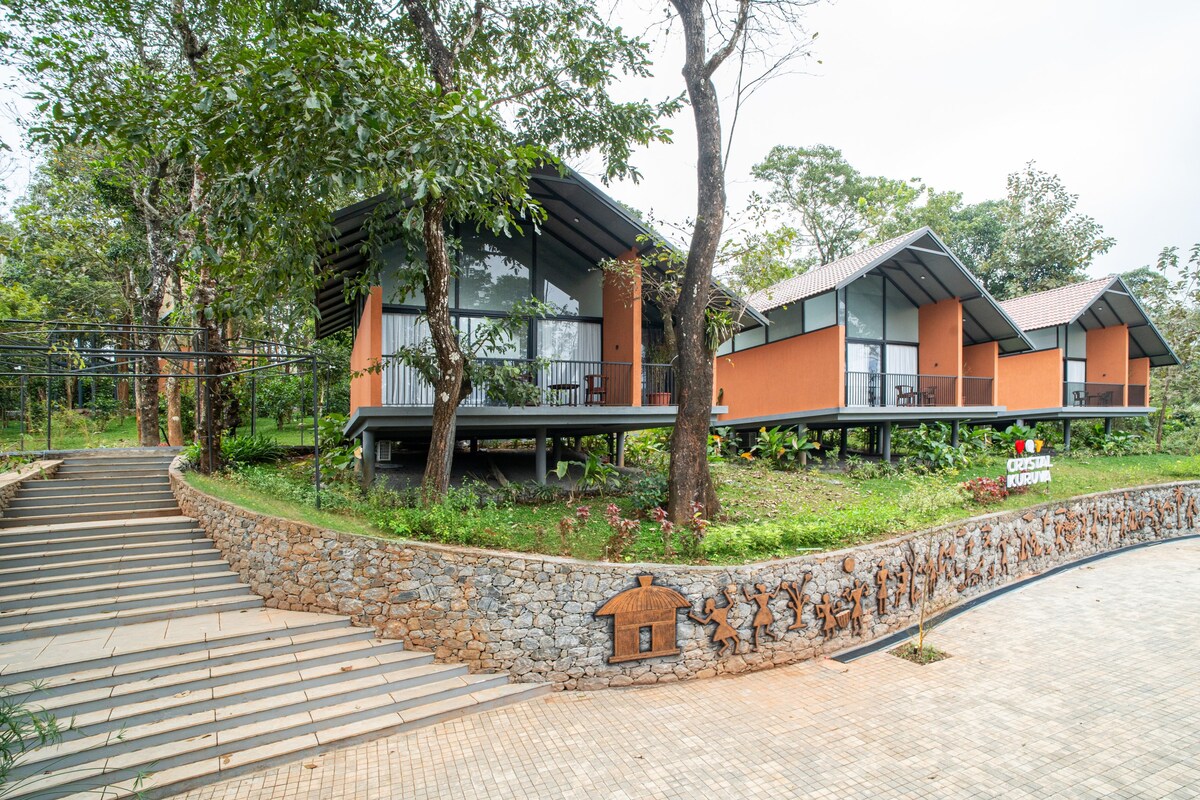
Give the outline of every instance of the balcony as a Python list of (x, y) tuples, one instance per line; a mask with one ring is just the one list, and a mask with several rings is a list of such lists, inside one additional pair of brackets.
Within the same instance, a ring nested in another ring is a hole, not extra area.
[(642, 369), (642, 387), (643, 393), (642, 404), (648, 406), (662, 406), (675, 404), (675, 371), (674, 364), (658, 363), (645, 363)]
[(846, 372), (846, 406), (884, 407), (957, 406), (957, 377), (952, 376), (869, 372)]
[(994, 406), (993, 393), (993, 377), (963, 377), (962, 401), (964, 406)]
[[(478, 359), (476, 374), (480, 377), (460, 407), (494, 407), (525, 408), (549, 406), (632, 406), (632, 364), (627, 362), (506, 358)], [(433, 406), (434, 389), (421, 372), (413, 367), (396, 362), (383, 368), (383, 405), (388, 406)]]
[(1144, 407), (1148, 405), (1148, 394), (1146, 385), (1129, 384), (1127, 388), (1127, 405), (1131, 407)]
[[(1064, 387), (1064, 406), (1081, 407), (1120, 407), (1124, 405), (1124, 384), (1080, 382), (1065, 382)], [(1144, 401), (1144, 385), (1142, 389)]]

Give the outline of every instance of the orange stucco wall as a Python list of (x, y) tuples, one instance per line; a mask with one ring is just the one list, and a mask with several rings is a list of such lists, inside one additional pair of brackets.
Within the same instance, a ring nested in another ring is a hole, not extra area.
[(351, 378), (350, 395), (350, 414), (362, 406), (382, 406), (382, 375), (379, 371), (367, 372), (363, 371), (380, 361), (382, 354), (382, 288), (377, 286), (372, 288), (364, 306), (351, 354), (351, 370), (355, 375)]
[(631, 250), (620, 258), (632, 264), (632, 274), (622, 274), (606, 271), (603, 277), (602, 357), (604, 361), (632, 363), (632, 367), (611, 368), (608, 383), (608, 402), (616, 404), (626, 403), (641, 406), (642, 356), (642, 339), (641, 267), (635, 251)]
[(999, 369), (999, 351), (997, 342), (986, 342), (986, 343), (964, 347), (962, 351), (963, 377), (984, 378), (992, 378), (991, 400), (995, 404), (996, 384), (995, 379)]
[(845, 389), (845, 326), (834, 326), (822, 330), (715, 358), (715, 385), (720, 403), (730, 409), (721, 419), (740, 419), (843, 406)]
[(1122, 386), (1122, 405), (1125, 401), (1124, 394), (1129, 371), (1128, 332), (1126, 325), (1116, 325), (1087, 331), (1086, 379), (1089, 383), (1118, 384)]
[(1128, 385), (1142, 385), (1146, 387), (1145, 391), (1146, 405), (1150, 405), (1149, 389), (1150, 391), (1150, 362), (1149, 358), (1137, 358), (1128, 360), (1127, 379)]
[(1045, 350), (1002, 357), (998, 361), (998, 373), (996, 383), (996, 405), (1006, 406), (1009, 411), (1063, 407), (1063, 352), (1059, 347)]
[[(956, 298), (950, 298), (919, 307), (919, 340), (918, 369), (921, 374), (934, 375), (946, 375), (960, 377), (963, 354), (962, 317), (961, 302)], [(961, 404), (961, 381), (957, 381), (955, 404)]]

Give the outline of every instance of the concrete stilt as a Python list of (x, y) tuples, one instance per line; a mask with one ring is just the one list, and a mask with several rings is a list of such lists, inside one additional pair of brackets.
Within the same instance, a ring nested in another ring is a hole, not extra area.
[(843, 426), (840, 430), (839, 451), (839, 460), (844, 462), (848, 455), (848, 428)]
[(951, 424), (951, 445), (957, 448), (960, 443), (960, 420), (953, 420)]
[(1071, 446), (1071, 420), (1063, 420), (1063, 448), (1064, 452), (1070, 452)]
[(535, 475), (537, 483), (544, 485), (546, 483), (547, 463), (546, 428), (542, 427), (535, 430)]
[(616, 434), (616, 465), (619, 467), (625, 467), (625, 455), (626, 433), (622, 431)]
[[(803, 438), (807, 437), (808, 432), (807, 425), (801, 424), (797, 426), (797, 432), (799, 437)], [(801, 467), (807, 466), (808, 461), (807, 459), (807, 451), (802, 451), (800, 457), (800, 463)]]
[(364, 487), (369, 488), (373, 483), (375, 475), (375, 436), (373, 432), (364, 430), (361, 437), (362, 457), (361, 455), (362, 478)]
[(892, 424), (889, 420), (883, 423), (881, 431), (881, 452), (882, 458), (885, 463), (890, 463), (891, 459), (891, 442)]
[(1112, 435), (1113, 418), (1104, 418), (1104, 432), (1106, 436)]
[(470, 453), (478, 453), (479, 449), (479, 440), (475, 438), (470, 439)]

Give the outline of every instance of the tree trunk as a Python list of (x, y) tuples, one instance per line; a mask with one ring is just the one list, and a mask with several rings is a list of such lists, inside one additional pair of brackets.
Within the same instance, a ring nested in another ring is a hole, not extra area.
[[(1162, 439), (1164, 420), (1168, 402), (1170, 381), (1172, 368), (1168, 368), (1165, 372), (1163, 385), (1162, 398), (1158, 412), (1156, 422), (1155, 440), (1156, 444), (1156, 451), (1161, 452), (1162, 446)], [(1145, 391), (1149, 392), (1149, 383)]]
[(679, 409), (671, 444), (668, 495), (668, 514), (677, 527), (688, 524), (696, 505), (703, 518), (710, 519), (720, 511), (707, 461), (707, 442), (713, 397), (713, 364), (706, 337), (706, 312), (709, 302), (712, 272), (723, 227), (726, 203), (719, 104), (710, 73), (715, 66), (706, 59), (705, 5), (697, 0), (672, 0), (681, 18), (686, 48), (686, 60), (683, 72), (696, 126), (698, 150), (697, 167), (698, 197), (697, 213), (676, 309), (678, 360)]
[(422, 485), (422, 496), (425, 503), (435, 502), (445, 496), (448, 489), (456, 434), (456, 413), (463, 394), (465, 363), (452, 322), (449, 307), (451, 267), (446, 245), (444, 223), (445, 203), (442, 199), (428, 202), (424, 209), (423, 234), (427, 263), (425, 282), (425, 297), (427, 321), (437, 360), (438, 374), (434, 390), (431, 438)]
[[(158, 349), (158, 338), (153, 331), (141, 330), (134, 338), (143, 354), (134, 363), (134, 367), (143, 377), (133, 379), (134, 394), (137, 398), (138, 410), (138, 444), (144, 447), (157, 447), (162, 440), (158, 431), (158, 373), (162, 372), (156, 355), (146, 355), (144, 351), (153, 351)], [(157, 319), (157, 302), (154, 313), (142, 313), (143, 325), (153, 325)], [(145, 377), (145, 375), (155, 375), (155, 377)]]
[(184, 436), (182, 420), (181, 379), (174, 377), (167, 377), (166, 382), (168, 420), (167, 424), (168, 436), (168, 443), (172, 446), (182, 446), (184, 442)]
[(216, 313), (217, 287), (209, 267), (204, 265), (195, 289), (197, 322), (204, 334), (200, 344), (208, 354), (200, 358), (204, 375), (201, 388), (201, 397), (197, 400), (201, 410), (198, 437), (201, 443), (201, 450), (199, 470), (204, 474), (219, 471), (223, 465), (221, 453), (221, 435), (227, 402), (225, 380), (219, 376), (229, 371), (230, 366), (221, 321)]

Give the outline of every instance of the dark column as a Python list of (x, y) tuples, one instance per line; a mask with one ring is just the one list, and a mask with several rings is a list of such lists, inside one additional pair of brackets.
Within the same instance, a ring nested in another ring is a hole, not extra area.
[(892, 423), (888, 421), (883, 423), (881, 434), (881, 453), (882, 457), (885, 462), (890, 462), (891, 458), (891, 441)]
[(625, 467), (625, 451), (626, 433), (623, 431), (616, 434), (616, 465), (619, 467)]
[(1070, 452), (1071, 444), (1071, 420), (1063, 420), (1063, 448), (1064, 452)]
[(957, 448), (960, 443), (960, 420), (953, 420), (951, 426), (951, 445)]
[(1106, 437), (1112, 434), (1112, 428), (1113, 420), (1110, 416), (1110, 418), (1105, 418), (1104, 423), (1104, 430)]
[(538, 483), (543, 485), (546, 483), (547, 463), (546, 440), (546, 428), (536, 428), (535, 435), (535, 478)]
[(479, 449), (479, 442), (477, 438), (472, 438), (470, 441), (470, 453), (478, 453)]
[(373, 483), (375, 475), (375, 436), (373, 432), (364, 430), (361, 436), (362, 457), (361, 455), (362, 477), (363, 483), (365, 487), (369, 488)]
[(840, 430), (839, 453), (839, 461), (845, 461), (848, 455), (848, 428), (843, 426)]

